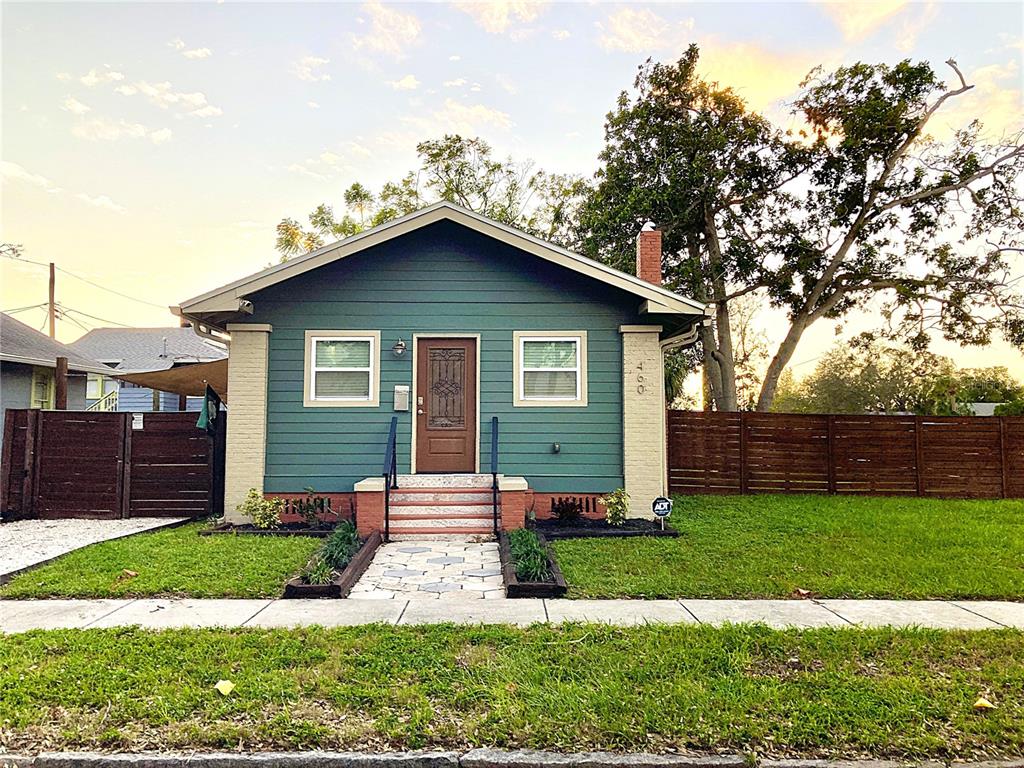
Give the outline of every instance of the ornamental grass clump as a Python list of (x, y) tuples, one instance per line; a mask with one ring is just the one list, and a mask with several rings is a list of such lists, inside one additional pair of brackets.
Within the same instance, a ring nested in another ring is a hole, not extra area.
[(344, 569), (361, 547), (361, 542), (356, 532), (355, 525), (350, 521), (345, 521), (340, 524), (326, 541), (320, 553), (323, 560), (333, 569), (339, 571)]
[(515, 565), (517, 578), (522, 581), (536, 582), (549, 581), (552, 577), (548, 564), (548, 554), (535, 533), (525, 528), (512, 531), (509, 535), (510, 552)]

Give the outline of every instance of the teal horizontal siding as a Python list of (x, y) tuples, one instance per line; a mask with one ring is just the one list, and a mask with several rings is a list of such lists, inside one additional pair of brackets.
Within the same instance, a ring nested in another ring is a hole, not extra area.
[[(265, 487), (270, 492), (300, 492), (308, 486), (322, 492), (348, 492), (359, 479), (380, 474), (389, 420), (398, 415), (398, 471), (409, 472), (413, 412), (392, 412), (394, 385), (412, 385), (412, 334), (480, 333), (480, 467), (489, 471), (490, 418), (497, 415), (500, 422), (500, 472), (527, 477), (531, 487), (542, 492), (606, 492), (622, 485), (622, 386), (620, 325), (639, 323), (637, 298), (445, 221), (296, 278), (251, 296), (256, 310), (250, 322), (271, 323), (268, 389), (268, 428)], [(380, 407), (304, 408), (302, 392), (305, 330), (381, 330)], [(513, 407), (513, 334), (514, 330), (588, 331), (588, 407)], [(403, 358), (395, 358), (390, 347), (401, 336), (410, 348)], [(562, 448), (557, 455), (551, 449), (556, 441)]]

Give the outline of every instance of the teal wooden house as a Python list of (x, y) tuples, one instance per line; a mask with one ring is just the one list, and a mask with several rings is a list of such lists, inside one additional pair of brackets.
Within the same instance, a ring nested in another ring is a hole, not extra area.
[(449, 203), (439, 203), (183, 302), (176, 310), (200, 332), (230, 335), (225, 508), (230, 515), (252, 487), (267, 495), (296, 496), (311, 488), (344, 507), (351, 501), (360, 530), (386, 529), (390, 534), (479, 533), (522, 526), (530, 508), (542, 514), (555, 496), (598, 496), (621, 487), (630, 494), (633, 515), (643, 516), (666, 487), (664, 349), (693, 342), (706, 314), (705, 305), (662, 288), (660, 231), (639, 232), (637, 276), (626, 274)]

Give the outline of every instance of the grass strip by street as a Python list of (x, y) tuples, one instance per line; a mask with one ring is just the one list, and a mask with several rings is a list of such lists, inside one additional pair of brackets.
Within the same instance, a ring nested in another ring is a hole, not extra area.
[[(655, 626), (620, 628), (597, 625), (511, 627), (375, 627), (287, 630), (173, 630), (150, 633), (139, 629), (40, 631), (9, 636), (0, 645), (0, 743), (12, 751), (81, 749), (138, 750), (179, 749), (375, 749), (499, 747), (563, 750), (746, 750), (766, 755), (974, 758), (1024, 755), (1024, 633), (1013, 631), (843, 630), (774, 631), (761, 626)], [(983, 693), (997, 708), (979, 712), (972, 705)], [(227, 697), (213, 688), (223, 678), (237, 686)]]
[(72, 552), (51, 563), (21, 574), (0, 589), (0, 598), (17, 599), (62, 597), (75, 598), (182, 596), (201, 598), (232, 597), (279, 597), (286, 580), (297, 573), (323, 541), (308, 537), (198, 536), (197, 532), (204, 524), (198, 523), (95, 544)]
[(786, 598), (801, 588), (821, 597), (874, 598), (1021, 599), (1024, 595), (1024, 500), (968, 500), (808, 495), (754, 495), (750, 496), (677, 496), (670, 524), (682, 534), (677, 538), (583, 539), (553, 541), (559, 564), (570, 586), (569, 597), (586, 598)]

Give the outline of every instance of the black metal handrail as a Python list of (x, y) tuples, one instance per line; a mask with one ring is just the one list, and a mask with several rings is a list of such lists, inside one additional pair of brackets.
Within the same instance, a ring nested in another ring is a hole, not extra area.
[(396, 441), (398, 416), (393, 416), (391, 420), (388, 438), (385, 453), (382, 474), (385, 486), (384, 495), (384, 542), (389, 541), (390, 491), (398, 488), (397, 477), (397, 470)]
[(493, 527), (496, 537), (499, 531), (498, 514), (498, 449), (499, 421), (497, 416), (493, 416), (491, 420), (491, 449), (490, 453), (492, 481), (492, 498), (493, 520)]

